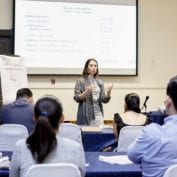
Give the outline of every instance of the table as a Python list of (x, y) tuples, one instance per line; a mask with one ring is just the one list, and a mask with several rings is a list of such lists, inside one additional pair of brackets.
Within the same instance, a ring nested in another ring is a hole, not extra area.
[(86, 167), (86, 177), (142, 177), (140, 166), (135, 164), (121, 165), (115, 164), (111, 164), (104, 162), (99, 161), (98, 156), (99, 158), (99, 155), (107, 156), (118, 155), (118, 154), (125, 155), (125, 153), (111, 152), (85, 152), (86, 159), (86, 163), (87, 163), (90, 165)]
[(161, 125), (164, 123), (164, 118), (167, 117), (167, 114), (159, 112), (160, 111), (150, 111), (152, 112), (143, 113), (149, 118), (149, 122), (152, 123), (157, 123)]
[(97, 132), (99, 131), (95, 132), (94, 131), (92, 132), (83, 132), (83, 141), (84, 151), (90, 151), (94, 152), (96, 151), (100, 151), (101, 148), (107, 144), (111, 144), (108, 142), (111, 142), (116, 141), (115, 136), (112, 129), (103, 129), (103, 131)]
[[(117, 165), (119, 164), (114, 165), (107, 163), (99, 161), (98, 156), (99, 158), (99, 155), (109, 156), (116, 155), (125, 155), (125, 153), (111, 152), (85, 152), (86, 162), (86, 164), (90, 164), (86, 167), (86, 176), (84, 177), (142, 177), (141, 172), (140, 166), (135, 164), (121, 165)], [(9, 171), (8, 169), (4, 170), (0, 169), (0, 177), (9, 177)], [(6, 153), (3, 153), (3, 157), (4, 155), (8, 155), (10, 158), (12, 154), (13, 153), (8, 153), (10, 152)]]
[[(0, 169), (0, 177), (9, 177), (9, 169)], [(11, 159), (12, 154), (13, 153), (8, 151), (6, 152), (2, 152), (2, 156), (7, 156)]]

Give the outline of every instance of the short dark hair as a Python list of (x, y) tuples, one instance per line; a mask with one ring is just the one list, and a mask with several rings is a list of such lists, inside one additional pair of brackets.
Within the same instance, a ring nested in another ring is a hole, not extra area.
[(94, 77), (98, 76), (99, 73), (98, 64), (97, 60), (93, 58), (91, 58), (87, 59), (87, 61), (85, 63), (85, 64), (82, 75), (84, 76), (84, 77), (89, 75), (88, 70), (88, 66), (91, 61), (93, 61), (97, 63), (97, 71), (94, 76)]
[(177, 110), (177, 76), (175, 76), (171, 78), (167, 86), (166, 93), (172, 100), (176, 110)]
[(17, 99), (21, 97), (26, 97), (31, 98), (33, 95), (32, 91), (28, 88), (22, 88), (18, 90), (16, 95), (16, 99)]
[(139, 96), (135, 93), (130, 93), (126, 95), (125, 98), (125, 102), (127, 106), (127, 110), (131, 110), (136, 112), (139, 113), (141, 112), (140, 107), (140, 100)]

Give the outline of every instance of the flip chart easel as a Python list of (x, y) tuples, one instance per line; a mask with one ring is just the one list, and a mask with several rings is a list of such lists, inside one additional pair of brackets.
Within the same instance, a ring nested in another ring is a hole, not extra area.
[(27, 72), (25, 66), (24, 58), (19, 56), (12, 56), (0, 55), (0, 66), (1, 84), (2, 103), (3, 104), (7, 104), (15, 100), (17, 90), (21, 88), (28, 87)]

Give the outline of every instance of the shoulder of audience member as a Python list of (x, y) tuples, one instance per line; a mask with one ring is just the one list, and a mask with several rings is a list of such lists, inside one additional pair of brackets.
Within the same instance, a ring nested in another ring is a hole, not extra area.
[(139, 113), (140, 116), (145, 119), (149, 119), (148, 118), (145, 114), (141, 113)]
[(157, 138), (161, 137), (161, 130), (162, 126), (156, 123), (151, 123), (147, 125), (143, 128), (143, 133), (144, 133), (149, 137), (153, 138)]
[(15, 101), (12, 102), (7, 104), (2, 105), (1, 110), (3, 110), (10, 107), (14, 106)]
[(66, 145), (70, 145), (70, 149), (71, 148), (75, 146), (77, 147), (81, 146), (79, 142), (78, 144), (78, 142), (68, 138), (59, 136), (58, 139), (58, 143), (60, 143), (60, 142)]
[(26, 137), (25, 139), (21, 139), (16, 142), (15, 147), (18, 149), (23, 148), (26, 144)]

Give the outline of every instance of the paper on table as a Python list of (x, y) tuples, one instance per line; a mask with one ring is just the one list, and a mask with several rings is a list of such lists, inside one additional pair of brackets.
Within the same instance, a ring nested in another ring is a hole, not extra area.
[(121, 165), (134, 163), (128, 159), (127, 155), (123, 155), (111, 156), (104, 156), (100, 155), (99, 158), (100, 161), (106, 162), (112, 164), (120, 164)]
[(90, 164), (89, 163), (85, 163), (85, 165), (87, 168)]
[(10, 164), (9, 157), (5, 156), (6, 157), (1, 157), (0, 160), (0, 168), (9, 168)]

